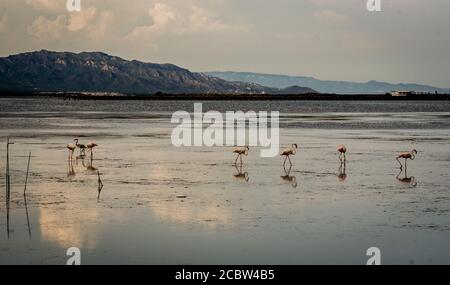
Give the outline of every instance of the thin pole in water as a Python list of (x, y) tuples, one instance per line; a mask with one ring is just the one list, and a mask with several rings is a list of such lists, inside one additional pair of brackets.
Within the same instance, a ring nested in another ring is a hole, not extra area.
[(6, 169), (6, 184), (6, 200), (7, 220), (7, 235), (9, 240), (10, 232), (9, 224), (10, 206), (10, 175), (9, 156), (9, 145), (14, 144), (10, 142), (9, 138), (7, 138), (7, 150)]
[(24, 203), (26, 212), (27, 222), (29, 237), (31, 240), (31, 228), (29, 218), (28, 208), (27, 203), (26, 193), (27, 187), (28, 178), (30, 165), (31, 156), (31, 152), (29, 152), (28, 162), (27, 167), (26, 177), (24, 189)]
[(27, 186), (28, 177), (30, 164), (31, 154), (31, 152), (29, 152), (28, 162), (27, 167), (26, 177), (24, 189), (24, 195), (26, 194)]

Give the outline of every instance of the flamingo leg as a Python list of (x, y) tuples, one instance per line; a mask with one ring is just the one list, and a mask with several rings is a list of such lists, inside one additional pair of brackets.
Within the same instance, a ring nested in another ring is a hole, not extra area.
[(292, 166), (292, 163), (290, 159), (289, 154), (287, 157), (291, 166)]
[(400, 169), (403, 169), (403, 166), (398, 157), (396, 159), (400, 165)]
[(240, 155), (240, 163), (242, 167), (243, 164), (242, 155)]
[(236, 165), (234, 166), (237, 166), (237, 162), (238, 160), (240, 155), (237, 155), (236, 159), (234, 164)]
[(286, 156), (283, 164), (284, 168), (287, 160), (287, 157), (288, 156)]
[(405, 158), (405, 169), (407, 169), (407, 158)]

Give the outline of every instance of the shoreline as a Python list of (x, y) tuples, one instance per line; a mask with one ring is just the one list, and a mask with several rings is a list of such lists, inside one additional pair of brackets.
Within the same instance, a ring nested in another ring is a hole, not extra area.
[(229, 100), (246, 101), (446, 101), (450, 100), (450, 94), (424, 94), (401, 96), (393, 96), (389, 94), (320, 94), (316, 93), (306, 94), (288, 94), (284, 95), (280, 94), (169, 94), (161, 93), (144, 95), (140, 94), (99, 93), (71, 92), (60, 92), (56, 93), (48, 92), (33, 93), (9, 92), (0, 92), (0, 98), (54, 98), (66, 100), (119, 100), (154, 101), (190, 101), (194, 100), (215, 101), (225, 101)]

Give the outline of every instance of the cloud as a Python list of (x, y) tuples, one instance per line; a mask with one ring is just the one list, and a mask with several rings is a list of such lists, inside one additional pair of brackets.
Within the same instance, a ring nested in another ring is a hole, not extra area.
[(7, 28), (7, 15), (5, 14), (1, 14), (0, 12), (0, 32), (5, 31)]
[(102, 40), (112, 33), (110, 29), (115, 18), (114, 14), (109, 11), (104, 11), (100, 12), (96, 7), (86, 7), (80, 11), (82, 12), (63, 14), (59, 14), (53, 20), (44, 16), (39, 16), (27, 29), (28, 34), (40, 41), (50, 41), (55, 40), (60, 41), (71, 37), (73, 33), (77, 33), (76, 36), (82, 39), (88, 39), (98, 41)]
[(55, 20), (50, 20), (43, 16), (39, 16), (33, 23), (32, 25), (28, 27), (28, 34), (39, 40), (59, 40), (63, 37), (66, 30), (66, 17), (62, 15), (58, 15)]
[(190, 30), (195, 31), (199, 31), (203, 30), (208, 31), (225, 31), (242, 32), (246, 32), (250, 29), (244, 25), (234, 25), (226, 24), (212, 15), (206, 10), (195, 5), (192, 9), (192, 13), (189, 17)]
[[(433, 1), (407, 0), (383, 1), (383, 13), (369, 13), (366, 8), (366, 0), (285, 0), (281, 1), (241, 0), (82, 0), (82, 11), (73, 13), (66, 11), (66, 0), (0, 0), (0, 30), (2, 42), (0, 49), (1, 57), (24, 51), (47, 49), (75, 51), (90, 50), (99, 50), (129, 59), (157, 62), (170, 62), (195, 70), (227, 69), (300, 74), (315, 72), (315, 77), (341, 76), (341, 74), (332, 75), (321, 63), (343, 67), (347, 64), (358, 65), (346, 69), (342, 76), (352, 80), (378, 79), (396, 81), (425, 81), (437, 85), (448, 85), (448, 75), (450, 71), (450, 59), (447, 54), (450, 43), (450, 20), (448, 13), (450, 2), (445, 0)], [(411, 69), (417, 70), (416, 76), (421, 73), (424, 78), (409, 78)], [(371, 76), (361, 74), (360, 68), (370, 70)], [(396, 75), (385, 70), (397, 70)], [(379, 78), (378, 75), (392, 78)]]
[(201, 32), (216, 32), (220, 31), (241, 32), (249, 30), (244, 26), (240, 26), (227, 24), (205, 9), (197, 6), (192, 6), (188, 11), (183, 13), (180, 9), (176, 9), (168, 4), (156, 3), (153, 7), (149, 9), (148, 14), (154, 23), (146, 26), (139, 26), (134, 28), (128, 37), (135, 38), (139, 38), (143, 37), (148, 38), (156, 38), (164, 35), (173, 34), (177, 35), (190, 34)]
[(313, 14), (315, 18), (323, 22), (329, 23), (332, 24), (346, 24), (350, 22), (350, 18), (346, 15), (335, 12), (337, 11), (327, 10), (319, 10), (321, 11), (317, 11)]
[(94, 7), (83, 8), (80, 12), (70, 14), (70, 17), (68, 22), (67, 29), (70, 31), (78, 31), (87, 28), (89, 24), (90, 24), (95, 20), (98, 15), (98, 10)]
[(34, 9), (41, 12), (52, 13), (60, 13), (64, 11), (66, 6), (66, 1), (64, 0), (26, 0), (27, 4), (31, 5)]

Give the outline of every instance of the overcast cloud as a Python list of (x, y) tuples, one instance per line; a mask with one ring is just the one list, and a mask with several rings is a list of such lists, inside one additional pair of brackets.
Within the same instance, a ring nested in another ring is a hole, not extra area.
[(0, 0), (0, 55), (5, 56), (21, 52), (44, 49), (63, 51), (102, 51), (125, 58), (160, 63), (170, 62), (197, 71), (247, 71), (312, 76), (322, 79), (361, 81), (375, 80), (395, 82), (413, 82), (430, 84), (440, 87), (450, 87), (450, 0), (382, 0), (383, 12), (369, 13), (366, 9), (366, 0), (127, 0), (82, 0), (82, 11), (69, 13), (66, 9), (66, 0)]

